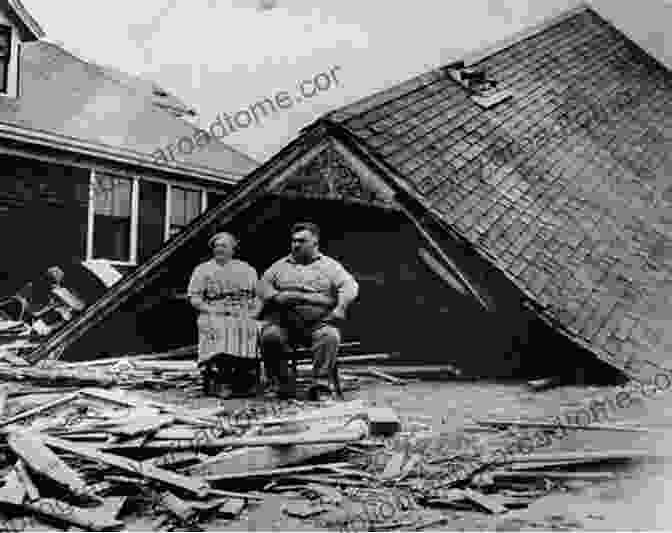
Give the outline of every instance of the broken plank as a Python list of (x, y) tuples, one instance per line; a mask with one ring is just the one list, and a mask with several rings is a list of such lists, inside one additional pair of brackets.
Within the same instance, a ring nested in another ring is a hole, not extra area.
[(567, 452), (538, 452), (527, 454), (512, 454), (507, 456), (501, 461), (497, 461), (496, 464), (522, 463), (548, 462), (549, 463), (583, 463), (616, 460), (627, 460), (654, 457), (655, 453), (649, 450), (608, 450), (606, 451), (589, 451)]
[(199, 417), (195, 417), (187, 410), (183, 410), (176, 406), (150, 400), (141, 400), (130, 398), (125, 395), (115, 391), (91, 388), (81, 389), (80, 394), (88, 396), (109, 402), (136, 408), (149, 407), (156, 407), (175, 416), (176, 420), (186, 424), (212, 426), (217, 426), (217, 420), (206, 420)]
[(230, 498), (219, 507), (218, 512), (222, 515), (228, 518), (233, 518), (238, 516), (242, 511), (245, 507), (247, 503), (244, 499)]
[(509, 510), (505, 506), (501, 504), (495, 499), (474, 490), (468, 488), (463, 490), (467, 499), (473, 502), (490, 513), (497, 514), (505, 513)]
[(371, 484), (363, 481), (354, 481), (349, 479), (329, 477), (330, 476), (311, 475), (298, 474), (294, 475), (286, 475), (287, 479), (291, 480), (330, 485), (342, 486), (361, 487), (367, 487)]
[[(365, 413), (368, 408), (364, 401), (360, 400), (355, 400), (334, 406), (321, 409), (315, 409), (295, 416), (279, 417), (270, 417), (258, 419), (241, 420), (239, 421), (233, 419), (234, 425), (280, 425), (330, 419), (346, 418), (360, 414)], [(217, 416), (227, 412), (229, 408), (220, 407), (206, 411), (207, 416)]]
[(481, 425), (498, 427), (501, 426), (514, 426), (522, 428), (547, 428), (550, 430), (567, 429), (578, 430), (590, 430), (644, 433), (650, 433), (658, 431), (662, 431), (662, 429), (658, 429), (638, 427), (629, 427), (621, 425), (603, 424), (591, 424), (587, 425), (579, 424), (560, 424), (549, 422), (539, 422), (516, 420), (480, 420), (476, 422)]
[(18, 414), (0, 422), (0, 428), (16, 422), (18, 422), (34, 416), (74, 400), (79, 397), (79, 392), (74, 392), (55, 400), (38, 406)]
[(109, 432), (116, 435), (122, 435), (128, 437), (134, 437), (143, 434), (151, 433), (171, 424), (175, 421), (175, 417), (172, 415), (147, 415), (135, 417), (136, 419), (123, 425), (116, 426), (108, 429)]
[(8, 443), (11, 448), (26, 464), (32, 470), (39, 474), (49, 478), (68, 488), (74, 493), (80, 495), (87, 495), (87, 487), (83, 479), (44, 444), (39, 434), (27, 432), (18, 432), (9, 434)]
[[(243, 448), (220, 454), (208, 461), (187, 470), (192, 474), (208, 476), (207, 479), (215, 479), (219, 476), (226, 476), (237, 473), (245, 473), (258, 469), (270, 469), (298, 464), (314, 457), (342, 450), (346, 447), (344, 443), (335, 443), (333, 444), (300, 444), (288, 446), (267, 446)], [(368, 427), (367, 423), (362, 420), (356, 420), (346, 426), (340, 426), (328, 429), (322, 433), (328, 433), (334, 430), (349, 429), (357, 431), (366, 431)], [(310, 431), (303, 434), (307, 436), (314, 435), (320, 431)]]
[(396, 385), (406, 385), (408, 382), (405, 380), (388, 374), (374, 367), (358, 369), (360, 368), (348, 368), (347, 371), (353, 374), (358, 375), (369, 375), (383, 380)]
[(18, 478), (25, 489), (26, 496), (28, 501), (35, 501), (40, 499), (40, 494), (37, 488), (33, 482), (23, 460), (22, 459), (18, 459), (14, 467)]
[(528, 471), (495, 471), (490, 473), (494, 481), (500, 480), (519, 479), (540, 479), (563, 480), (604, 480), (617, 478), (613, 472), (563, 472), (526, 470)]
[(8, 396), (10, 391), (10, 384), (0, 384), (0, 417), (4, 417), (7, 405)]
[(0, 502), (12, 503), (17, 505), (23, 502), (27, 494), (27, 490), (25, 486), (21, 481), (17, 472), (16, 469), (12, 469), (6, 474), (4, 479), (5, 481), (4, 485), (0, 488)]
[(183, 500), (169, 492), (165, 492), (159, 495), (159, 502), (170, 512), (184, 521), (188, 520), (199, 511)]
[(124, 470), (135, 473), (140, 476), (160, 482), (186, 491), (200, 497), (205, 496), (209, 490), (209, 486), (204, 480), (194, 476), (187, 477), (154, 466), (111, 454), (105, 453), (85, 445), (73, 443), (50, 436), (43, 437), (46, 445), (59, 449)]
[(308, 465), (285, 467), (269, 469), (255, 469), (248, 471), (231, 473), (205, 477), (206, 480), (211, 482), (236, 479), (240, 479), (254, 477), (262, 477), (297, 473), (302, 472), (308, 472), (316, 470), (326, 469), (337, 466), (349, 466), (351, 463), (341, 462), (331, 463)]
[(69, 504), (63, 501), (49, 498), (43, 498), (35, 502), (21, 504), (22, 508), (47, 517), (52, 518), (81, 527), (87, 530), (101, 531), (109, 529), (122, 527), (125, 524), (112, 516), (112, 512), (108, 510), (102, 513), (100, 507), (87, 508), (77, 507)]
[(451, 489), (446, 491), (442, 491), (438, 497), (429, 499), (426, 503), (431, 506), (444, 506), (464, 510), (475, 507), (492, 514), (498, 514), (505, 513), (509, 510), (494, 498), (489, 497), (483, 494), (470, 489)]
[[(291, 446), (296, 445), (346, 443), (355, 442), (365, 436), (369, 432), (363, 429), (319, 434), (312, 431), (304, 432), (297, 434), (232, 438), (210, 439), (188, 441), (180, 446), (180, 450), (195, 449), (201, 450), (231, 447)], [(156, 441), (142, 446), (121, 444), (112, 444), (101, 447), (101, 449), (171, 449), (171, 441)]]
[(251, 493), (242, 493), (227, 491), (216, 489), (210, 489), (208, 495), (220, 496), (239, 499), (263, 501), (267, 497), (263, 494)]

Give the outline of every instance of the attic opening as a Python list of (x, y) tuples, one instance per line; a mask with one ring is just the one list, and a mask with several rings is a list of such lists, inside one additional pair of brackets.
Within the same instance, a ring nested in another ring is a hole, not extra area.
[(481, 67), (466, 66), (462, 61), (445, 66), (443, 70), (470, 93), (472, 100), (482, 107), (489, 108), (511, 97), (512, 93), (507, 89), (502, 88), (499, 84), (499, 81), (489, 76), (485, 68)]

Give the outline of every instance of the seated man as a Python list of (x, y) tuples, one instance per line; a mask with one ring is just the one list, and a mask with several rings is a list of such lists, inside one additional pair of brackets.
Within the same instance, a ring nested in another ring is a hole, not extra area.
[(291, 230), (291, 254), (275, 262), (263, 275), (259, 285), (259, 295), (264, 303), (264, 318), (267, 322), (261, 333), (261, 349), (268, 374), (279, 381), (281, 397), (292, 397), (295, 393), (294, 383), (290, 381), (286, 356), (292, 346), (303, 345), (310, 347), (313, 354), (313, 382), (309, 390), (310, 397), (324, 389), (329, 390), (329, 377), (334, 371), (341, 334), (336, 324), (344, 319), (347, 306), (358, 296), (358, 284), (339, 262), (319, 252), (319, 228), (313, 223), (296, 223)]

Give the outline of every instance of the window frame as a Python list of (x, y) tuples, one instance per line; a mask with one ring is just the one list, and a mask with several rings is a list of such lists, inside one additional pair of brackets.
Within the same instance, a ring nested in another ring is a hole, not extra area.
[(94, 256), (94, 237), (95, 227), (94, 223), (95, 217), (95, 188), (97, 172), (95, 168), (90, 171), (89, 192), (89, 199), (87, 228), (86, 261), (97, 260), (104, 260), (112, 265), (123, 266), (137, 266), (138, 238), (139, 202), (139, 178), (135, 176), (131, 177), (121, 175), (106, 171), (100, 173), (114, 178), (125, 179), (131, 182), (131, 213), (129, 246), (130, 246), (128, 261), (120, 260), (115, 260), (104, 257), (98, 257)]
[[(208, 208), (208, 193), (225, 194), (227, 192), (218, 189), (199, 186), (150, 177), (129, 176), (111, 171), (90, 169), (87, 230), (86, 241), (86, 260), (106, 260), (110, 265), (123, 266), (138, 266), (139, 238), (139, 203), (140, 181), (160, 183), (166, 186), (166, 198), (163, 239), (164, 244), (171, 239), (170, 235), (172, 199), (172, 188), (176, 187), (180, 189), (192, 191), (200, 193), (200, 206), (199, 215), (203, 214)], [(93, 251), (95, 224), (95, 186), (97, 173), (112, 177), (125, 179), (131, 181), (132, 186), (131, 197), (131, 217), (129, 261), (114, 260), (103, 257), (94, 257)]]
[(0, 94), (6, 95), (9, 94), (10, 78), (10, 68), (12, 64), (13, 32), (12, 26), (0, 23), (0, 34), (7, 32), (7, 37), (8, 53), (5, 61), (0, 55), (0, 63), (5, 63), (5, 73), (4, 78), (0, 82)]
[(207, 209), (207, 197), (208, 189), (177, 184), (169, 182), (165, 182), (167, 187), (166, 193), (166, 214), (164, 222), (164, 243), (169, 241), (173, 236), (170, 235), (172, 212), (172, 191), (173, 187), (184, 190), (195, 192), (200, 192), (200, 202), (199, 215), (204, 213)]

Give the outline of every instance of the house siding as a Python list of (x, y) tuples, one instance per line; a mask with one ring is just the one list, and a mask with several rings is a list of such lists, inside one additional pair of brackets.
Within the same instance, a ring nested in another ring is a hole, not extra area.
[(10, 293), (50, 266), (57, 264), (68, 264), (82, 259), (85, 253), (88, 204), (89, 172), (83, 169), (46, 163), (29, 159), (0, 154), (0, 221), (3, 231), (0, 237), (0, 245), (3, 250), (3, 260), (0, 268), (0, 294)]

